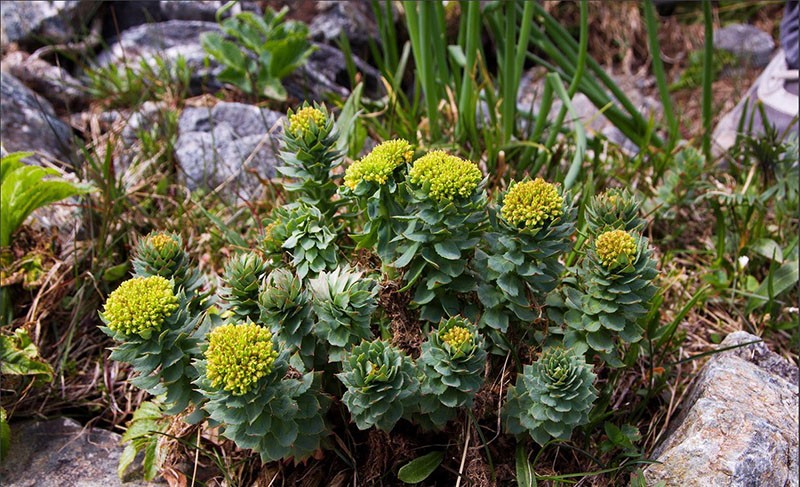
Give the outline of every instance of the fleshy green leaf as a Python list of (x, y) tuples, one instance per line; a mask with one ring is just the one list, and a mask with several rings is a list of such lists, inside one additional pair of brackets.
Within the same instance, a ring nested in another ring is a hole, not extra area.
[(411, 461), (399, 469), (398, 474), (398, 478), (405, 483), (409, 484), (422, 482), (430, 476), (442, 462), (444, 457), (444, 452), (438, 451), (426, 454)]

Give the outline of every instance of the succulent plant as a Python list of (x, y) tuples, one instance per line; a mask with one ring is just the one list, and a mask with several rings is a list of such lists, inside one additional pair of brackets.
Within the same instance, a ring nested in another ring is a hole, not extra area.
[(193, 337), (202, 315), (190, 312), (189, 299), (184, 292), (175, 293), (173, 283), (160, 276), (136, 277), (122, 283), (108, 298), (100, 315), (104, 325), (99, 328), (119, 344), (112, 348), (111, 359), (132, 364), (136, 376), (130, 380), (132, 384), (154, 395), (166, 393), (166, 403), (170, 405), (170, 415), (182, 411), (191, 403), (198, 405), (202, 397), (191, 387), (191, 382), (198, 376), (190, 360), (199, 354), (199, 339)]
[(505, 409), (507, 431), (513, 434), (520, 435), (526, 432), (539, 444), (543, 445), (553, 438), (560, 439), (569, 439), (574, 427), (588, 423), (588, 415), (597, 396), (593, 384), (596, 377), (590, 365), (586, 363), (582, 355), (561, 347), (545, 349), (538, 360), (531, 365), (526, 365), (522, 373), (517, 376), (515, 385), (509, 387)]
[(314, 359), (318, 357), (317, 363), (326, 358), (320, 350), (316, 350), (316, 338), (313, 332), (313, 320), (310, 315), (311, 308), (310, 301), (307, 291), (303, 289), (301, 281), (287, 269), (275, 269), (266, 277), (259, 295), (259, 303), (261, 311), (261, 322), (270, 328), (281, 348), (291, 354), (298, 353), (305, 369), (313, 369)]
[(332, 228), (326, 224), (325, 218), (316, 207), (300, 202), (276, 208), (273, 212), (266, 228), (267, 234), (261, 244), (265, 252), (273, 261), (280, 262), (284, 252), (290, 256), (290, 263), (295, 269), (299, 277), (304, 280), (307, 275), (313, 276), (324, 270), (336, 268), (337, 256), (336, 234)]
[(570, 290), (565, 301), (567, 310), (562, 317), (570, 329), (565, 337), (565, 345), (586, 349), (586, 345), (595, 351), (602, 352), (610, 365), (622, 366), (615, 354), (616, 339), (629, 343), (640, 341), (643, 331), (639, 321), (647, 314), (649, 300), (655, 295), (656, 289), (652, 282), (658, 273), (646, 237), (619, 229), (610, 229), (598, 234), (590, 244), (581, 268), (582, 295)]
[(440, 323), (438, 329), (431, 332), (428, 338), (421, 346), (421, 354), (418, 360), (421, 382), (420, 412), (427, 417), (434, 426), (440, 428), (456, 414), (457, 408), (470, 406), (483, 381), (483, 374), (486, 362), (485, 341), (471, 322), (461, 317), (454, 317)]
[(566, 197), (560, 193), (557, 186), (538, 178), (532, 181), (512, 182), (507, 192), (502, 196), (500, 210), (490, 218), (495, 230), (484, 235), (485, 246), (478, 251), (475, 266), (481, 279), (478, 289), (478, 296), (484, 307), (480, 325), (503, 332), (507, 331), (510, 319), (528, 323), (537, 317), (532, 310), (534, 304), (542, 303), (546, 294), (556, 287), (565, 268), (558, 259), (572, 247), (570, 239), (575, 230), (575, 210)]
[(436, 323), (445, 317), (459, 314), (464, 311), (458, 295), (475, 290), (475, 277), (467, 273), (467, 263), (472, 257), (486, 219), (485, 207), (486, 201), (481, 172), (475, 164), (440, 151), (433, 151), (416, 160), (410, 170), (406, 183), (408, 198), (405, 214), (395, 218), (406, 225), (393, 240), (397, 242), (396, 257), (392, 263), (394, 267), (405, 270), (405, 288), (416, 287), (411, 306), (420, 308), (420, 319)]
[(243, 320), (256, 321), (260, 318), (260, 309), (258, 303), (258, 297), (261, 283), (267, 272), (268, 266), (258, 253), (252, 251), (238, 254), (229, 259), (225, 266), (223, 277), (226, 285), (225, 296), (234, 314)]
[(370, 342), (363, 342), (352, 349), (343, 363), (343, 371), (336, 375), (347, 389), (341, 400), (346, 406), (358, 428), (364, 430), (374, 426), (384, 431), (390, 431), (401, 417), (415, 410), (417, 400), (416, 396), (419, 386), (419, 382), (413, 362), (405, 353), (381, 340)]
[(335, 181), (338, 177), (331, 172), (342, 163), (342, 154), (336, 149), (337, 135), (335, 130), (333, 117), (328, 113), (325, 107), (315, 104), (311, 106), (306, 102), (297, 112), (289, 110), (286, 124), (284, 128), (282, 159), (285, 164), (277, 169), (283, 175), (292, 180), (284, 185), (288, 191), (299, 193), (301, 201), (318, 208), (325, 216), (332, 217), (339, 205), (330, 200), (337, 190)]
[(319, 448), (322, 438), (327, 434), (323, 416), (329, 405), (327, 398), (321, 393), (318, 375), (308, 373), (297, 379), (287, 377), (286, 353), (279, 353), (275, 347), (270, 330), (252, 323), (239, 324), (227, 324), (216, 328), (208, 334), (208, 344), (203, 357), (195, 363), (201, 376), (194, 382), (208, 400), (203, 406), (212, 421), (221, 426), (222, 435), (233, 441), (241, 448), (251, 449), (259, 454), (263, 462), (292, 457), (297, 461), (306, 458)]
[(347, 168), (344, 179), (344, 185), (339, 189), (343, 195), (355, 197), (360, 212), (365, 213), (367, 219), (361, 232), (351, 236), (361, 249), (373, 247), (384, 262), (390, 261), (393, 254), (394, 244), (390, 242), (399, 229), (399, 225), (392, 217), (402, 214), (402, 204), (398, 196), (398, 185), (404, 178), (403, 168), (411, 161), (414, 152), (412, 146), (405, 139), (394, 139), (379, 144), (370, 153)]
[(645, 225), (645, 221), (639, 217), (639, 202), (625, 189), (613, 188), (593, 197), (586, 209), (586, 216), (589, 227), (594, 229), (611, 228), (617, 228), (627, 231), (641, 231)]
[(330, 346), (329, 357), (335, 361), (344, 360), (347, 349), (372, 336), (370, 325), (371, 316), (377, 306), (378, 283), (372, 278), (365, 278), (362, 272), (346, 267), (341, 267), (329, 272), (321, 272), (318, 277), (309, 280), (309, 288), (312, 299), (312, 306), (317, 317), (315, 329), (317, 336), (326, 341)]
[(192, 265), (189, 256), (184, 250), (181, 237), (175, 233), (155, 231), (140, 239), (134, 251), (132, 263), (135, 274), (142, 277), (159, 276), (172, 280), (178, 288), (183, 288), (186, 293), (194, 293), (204, 285), (201, 273)]

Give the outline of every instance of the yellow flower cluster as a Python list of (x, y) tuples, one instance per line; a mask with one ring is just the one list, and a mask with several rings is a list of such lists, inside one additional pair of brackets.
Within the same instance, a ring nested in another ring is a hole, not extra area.
[(178, 299), (174, 293), (170, 281), (160, 276), (134, 278), (124, 282), (109, 296), (105, 304), (102, 314), (106, 321), (109, 329), (128, 335), (137, 334), (145, 338), (149, 338), (152, 332), (160, 330), (164, 321), (178, 308)]
[(610, 269), (617, 265), (620, 257), (624, 255), (628, 257), (634, 256), (636, 252), (636, 241), (634, 237), (624, 230), (613, 230), (602, 233), (598, 236), (595, 243), (596, 252), (603, 266)]
[(326, 115), (318, 109), (311, 107), (303, 107), (295, 113), (289, 116), (289, 124), (288, 128), (289, 132), (298, 137), (303, 137), (307, 134), (311, 127), (311, 123), (313, 120), (317, 127), (322, 127), (326, 121)]
[(563, 199), (558, 193), (556, 186), (539, 178), (532, 181), (526, 181), (514, 184), (509, 189), (504, 198), (501, 213), (503, 218), (513, 226), (523, 226), (527, 228), (534, 228), (555, 220), (563, 215)]
[(230, 392), (234, 395), (243, 395), (252, 390), (259, 380), (271, 372), (273, 364), (278, 355), (273, 346), (272, 335), (268, 329), (252, 323), (245, 324), (227, 324), (214, 329), (209, 335), (209, 345), (205, 355), (207, 362), (206, 374), (213, 387), (223, 389)]
[(472, 195), (482, 178), (482, 174), (477, 165), (456, 156), (450, 155), (440, 150), (436, 150), (429, 153), (417, 160), (409, 172), (409, 177), (412, 183), (419, 185), (429, 184), (428, 196), (436, 201), (452, 200), (457, 196), (466, 198)]
[(170, 254), (177, 252), (179, 250), (179, 246), (178, 242), (172, 234), (164, 232), (154, 232), (147, 236), (147, 243), (161, 254), (169, 253)]
[(413, 148), (405, 139), (394, 139), (382, 143), (374, 148), (368, 155), (352, 164), (346, 171), (343, 183), (353, 190), (362, 181), (371, 181), (380, 184), (384, 184), (395, 169), (402, 164), (410, 162), (413, 155)]
[(441, 340), (456, 349), (457, 349), (466, 343), (472, 340), (473, 336), (467, 328), (459, 326), (454, 326), (441, 335)]

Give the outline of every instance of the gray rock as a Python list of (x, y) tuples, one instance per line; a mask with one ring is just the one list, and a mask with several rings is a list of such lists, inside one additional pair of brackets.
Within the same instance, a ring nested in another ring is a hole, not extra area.
[(725, 50), (734, 54), (739, 58), (751, 64), (755, 67), (764, 67), (769, 63), (771, 55), (775, 48), (775, 42), (769, 34), (749, 24), (733, 24), (714, 31), (713, 42), (715, 48)]
[[(223, 1), (213, 0), (160, 0), (160, 7), (161, 15), (167, 20), (185, 20), (216, 21), (216, 11), (227, 3)], [(223, 18), (227, 18), (238, 10), (249, 11), (254, 12), (260, 15), (262, 13), (260, 7), (257, 2), (249, 1), (242, 1), (232, 8), (227, 10), (223, 15)]]
[[(654, 460), (661, 463), (649, 465), (644, 471), (649, 486), (663, 480), (669, 486), (784, 486), (793, 487), (798, 485), (798, 368), (767, 349), (762, 341), (714, 355), (704, 367), (687, 398), (682, 412), (675, 422), (675, 429), (654, 452)], [(736, 332), (726, 338), (719, 348), (748, 344), (760, 339), (745, 332)]]
[(316, 2), (317, 13), (309, 26), (312, 38), (317, 41), (331, 44), (337, 42), (343, 31), (354, 49), (359, 52), (367, 50), (369, 40), (378, 40), (378, 33), (377, 24), (368, 1), (361, 0), (347, 2), (331, 1), (320, 1)]
[(175, 148), (175, 155), (181, 167), (185, 183), (192, 191), (201, 188), (213, 190), (224, 183), (223, 197), (229, 201), (237, 197), (248, 198), (254, 197), (261, 188), (261, 181), (274, 176), (279, 154), (279, 134), (282, 128), (283, 114), (254, 106), (237, 103), (219, 103), (213, 107), (192, 107), (184, 109), (179, 120), (179, 135)]
[[(284, 85), (291, 96), (301, 100), (325, 100), (330, 93), (341, 97), (349, 96), (349, 89), (345, 87), (350, 84), (346, 66), (345, 56), (341, 51), (328, 45), (316, 43), (317, 50), (311, 54), (306, 64), (302, 66), (284, 80)], [(375, 99), (385, 96), (385, 90), (380, 80), (380, 73), (355, 55), (353, 59), (357, 71), (361, 72), (364, 85), (364, 97)]]
[(41, 163), (41, 158), (52, 161), (58, 161), (62, 164), (76, 162), (72, 144), (73, 134), (71, 128), (59, 119), (50, 103), (29, 89), (15, 77), (9, 73), (4, 73), (0, 79), (0, 140), (6, 152), (35, 151), (38, 156), (27, 159), (32, 163)]
[(9, 456), (0, 465), (0, 478), (6, 487), (55, 487), (70, 486), (93, 487), (111, 487), (116, 486), (135, 487), (153, 485), (144, 482), (132, 481), (123, 484), (117, 476), (117, 464), (123, 448), (119, 445), (120, 435), (97, 428), (85, 430), (77, 421), (67, 418), (62, 418), (41, 422), (30, 422), (19, 424), (12, 424)]
[(7, 55), (3, 60), (4, 68), (33, 90), (57, 107), (72, 110), (80, 110), (88, 104), (88, 98), (82, 84), (65, 70), (36, 57), (30, 56), (22, 51), (15, 51)]
[(151, 66), (155, 66), (155, 58), (161, 58), (169, 64), (174, 63), (181, 55), (184, 59), (192, 74), (192, 87), (199, 92), (199, 86), (213, 78), (214, 74), (219, 70), (219, 66), (213, 62), (206, 67), (206, 54), (199, 39), (204, 32), (220, 32), (219, 26), (214, 22), (173, 20), (164, 22), (143, 24), (124, 31), (119, 39), (97, 57), (97, 65), (104, 67), (112, 63), (120, 65), (125, 63), (133, 69), (137, 69), (141, 58), (147, 60)]
[(43, 44), (49, 42), (64, 43), (74, 39), (82, 30), (91, 14), (97, 7), (98, 2), (85, 0), (75, 1), (25, 1), (5, 2), (0, 12), (1, 21), (0, 26), (0, 44), (5, 45), (12, 42), (23, 43), (34, 43)]

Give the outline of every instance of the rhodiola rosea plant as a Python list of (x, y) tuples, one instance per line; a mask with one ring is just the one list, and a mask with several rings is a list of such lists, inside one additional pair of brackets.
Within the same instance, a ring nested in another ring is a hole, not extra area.
[[(154, 394), (165, 394), (172, 414), (191, 410), (190, 422), (204, 420), (241, 448), (255, 451), (263, 462), (290, 458), (298, 462), (332, 446), (342, 428), (391, 430), (399, 425), (444, 432), (449, 422), (462, 420), (498, 372), (491, 364), (497, 354), (512, 360), (497, 415), (509, 435), (543, 444), (551, 440), (568, 440), (576, 429), (588, 424), (598, 395), (598, 367), (621, 367), (620, 353), (643, 337), (643, 315), (654, 292), (655, 265), (634, 197), (621, 190), (595, 196), (587, 211), (587, 238), (574, 265), (565, 266), (564, 255), (573, 250), (576, 234), (576, 211), (572, 195), (557, 184), (538, 178), (510, 182), (507, 189), (489, 193), (481, 167), (446, 151), (419, 151), (402, 139), (386, 141), (342, 171), (343, 156), (337, 149), (337, 124), (323, 106), (305, 104), (287, 117), (282, 154), (290, 201), (264, 216), (264, 231), (248, 250), (232, 255), (221, 274), (220, 290), (213, 289), (186, 253), (178, 236), (160, 231), (144, 237), (134, 253), (134, 276), (110, 295), (101, 313), (105, 330), (117, 343), (111, 358), (134, 364), (134, 384)], [(411, 305), (400, 310), (417, 342), (402, 339), (396, 323), (398, 295)]]

